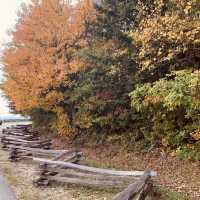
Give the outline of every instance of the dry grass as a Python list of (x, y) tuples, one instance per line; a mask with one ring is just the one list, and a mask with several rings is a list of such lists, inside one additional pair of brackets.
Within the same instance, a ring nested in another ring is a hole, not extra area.
[[(62, 200), (111, 200), (113, 195), (118, 191), (94, 190), (87, 188), (68, 185), (55, 183), (49, 187), (44, 187), (38, 188), (33, 186), (32, 182), (36, 177), (37, 166), (32, 163), (26, 162), (12, 163), (7, 160), (8, 156), (7, 152), (0, 150), (0, 169), (4, 174), (12, 188), (16, 194), (18, 200)], [(149, 197), (148, 200), (188, 200), (190, 199), (185, 197), (180, 194), (166, 190), (158, 190), (160, 191), (158, 196)], [(87, 163), (93, 164), (98, 166), (98, 164), (91, 161)]]
[[(176, 187), (179, 182), (180, 192), (187, 191), (188, 193), (188, 184), (184, 184), (192, 181), (191, 190), (192, 195), (197, 187), (197, 194), (199, 194), (199, 176), (195, 173), (199, 171), (199, 167), (190, 163), (178, 162), (174, 159), (161, 159), (151, 155), (148, 156), (140, 155), (133, 153), (127, 153), (123, 151), (116, 152), (112, 151), (113, 146), (109, 145), (102, 148), (83, 149), (88, 159), (87, 164), (94, 166), (109, 168), (131, 169), (129, 170), (138, 169), (145, 169), (145, 166), (156, 171), (160, 174), (159, 181), (163, 187), (170, 186), (167, 188), (175, 188), (179, 191)], [(33, 186), (33, 182), (36, 178), (37, 165), (27, 162), (11, 163), (8, 159), (8, 153), (0, 149), (0, 171), (2, 171), (16, 194), (18, 200), (89, 200), (111, 200), (113, 195), (118, 191), (112, 191), (94, 190), (86, 188), (68, 185), (64, 185), (56, 183), (49, 187), (37, 188)], [(168, 189), (158, 189), (158, 195), (148, 198), (148, 200), (188, 200), (190, 199), (176, 192), (173, 192)], [(67, 146), (63, 143), (63, 148)], [(175, 184), (171, 184), (172, 181)]]
[(110, 200), (112, 197), (112, 192), (99, 191), (95, 191), (91, 189), (70, 186), (66, 185), (58, 184), (56, 183), (49, 187), (44, 187), (38, 188), (33, 186), (32, 181), (37, 177), (35, 176), (37, 167), (31, 163), (25, 162), (16, 163), (12, 163), (7, 160), (8, 156), (6, 152), (0, 150), (0, 169), (3, 173), (7, 179), (12, 188), (16, 194), (18, 200), (62, 200)]

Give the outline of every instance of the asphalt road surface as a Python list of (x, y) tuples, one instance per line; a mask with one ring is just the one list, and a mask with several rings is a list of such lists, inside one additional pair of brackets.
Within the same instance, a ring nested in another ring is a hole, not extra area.
[(0, 175), (0, 200), (16, 200), (16, 198), (13, 192), (7, 184), (5, 180), (1, 174)]
[[(14, 194), (12, 190), (7, 183), (4, 178), (2, 174), (1, 173), (0, 171), (0, 200), (16, 200), (16, 196)], [(2, 126), (0, 126), (0, 136), (1, 134)]]

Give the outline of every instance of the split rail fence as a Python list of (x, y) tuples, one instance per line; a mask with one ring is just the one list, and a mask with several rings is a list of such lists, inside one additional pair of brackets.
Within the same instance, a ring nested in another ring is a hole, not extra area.
[(38, 178), (34, 180), (34, 185), (39, 186), (46, 186), (55, 181), (70, 184), (75, 184), (89, 187), (112, 188), (117, 188), (122, 191), (114, 196), (112, 200), (144, 200), (152, 188), (152, 182), (151, 177), (157, 176), (155, 171), (120, 171), (108, 169), (97, 168), (79, 164), (84, 157), (82, 152), (76, 149), (64, 150), (57, 150), (51, 149), (51, 140), (42, 140), (37, 132), (32, 129), (31, 125), (19, 125), (8, 128), (2, 130), (1, 138), (2, 148), (9, 151), (9, 159), (14, 162), (24, 159), (29, 159), (38, 164), (38, 172), (37, 174)]

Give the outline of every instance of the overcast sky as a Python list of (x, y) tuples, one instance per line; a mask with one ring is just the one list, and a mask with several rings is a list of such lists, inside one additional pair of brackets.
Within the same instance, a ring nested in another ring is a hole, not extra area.
[[(9, 41), (9, 37), (7, 33), (8, 29), (12, 29), (16, 22), (17, 18), (17, 11), (19, 10), (21, 3), (25, 2), (26, 3), (31, 1), (29, 0), (0, 0), (0, 50), (2, 49), (4, 44)], [(9, 112), (6, 101), (3, 97), (2, 94), (1, 90), (0, 93), (0, 115), (2, 114), (6, 114)], [(0, 80), (2, 80), (2, 73), (0, 70)]]

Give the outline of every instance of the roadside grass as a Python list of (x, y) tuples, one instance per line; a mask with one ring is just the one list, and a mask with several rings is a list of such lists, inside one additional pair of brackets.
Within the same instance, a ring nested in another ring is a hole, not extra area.
[[(12, 163), (8, 161), (8, 153), (4, 151), (0, 150), (0, 169), (4, 174), (17, 196), (19, 200), (61, 200), (59, 199), (66, 200), (111, 200), (114, 195), (120, 191), (114, 190), (105, 190), (93, 189), (85, 187), (78, 187), (75, 185), (70, 185), (55, 183), (48, 187), (44, 187), (38, 188), (34, 187), (32, 183), (33, 179), (35, 179), (35, 175), (37, 167), (31, 163), (22, 162), (16, 163)], [(82, 162), (88, 165), (97, 167), (115, 169), (128, 169), (129, 166), (125, 166), (119, 156), (115, 156), (120, 159), (116, 162), (113, 159), (107, 158), (107, 160), (105, 156), (101, 151), (101, 159), (97, 159), (95, 154), (91, 157), (86, 155), (86, 159)], [(183, 194), (161, 187), (155, 187), (151, 195), (146, 200), (192, 200), (191, 198), (187, 197)], [(137, 159), (131, 156), (128, 160), (132, 159), (131, 167), (132, 165), (137, 169), (142, 169), (142, 161)], [(126, 153), (122, 151), (123, 155)], [(110, 156), (113, 158), (113, 155)]]
[[(160, 196), (158, 200), (192, 200), (192, 199), (180, 193), (164, 188), (157, 188), (157, 192)], [(155, 200), (155, 198), (152, 198), (152, 200)]]
[[(85, 187), (78, 187), (75, 185), (70, 185), (55, 183), (48, 187), (41, 188), (37, 188), (32, 185), (32, 180), (34, 176), (35, 172), (35, 166), (29, 163), (12, 163), (6, 161), (7, 157), (6, 152), (2, 152), (0, 149), (1, 153), (1, 161), (4, 163), (1, 165), (1, 169), (13, 189), (17, 195), (18, 200), (44, 200), (42, 199), (51, 200), (61, 200), (59, 199), (66, 200), (111, 200), (114, 195), (120, 191), (114, 190), (107, 190), (93, 189)], [(146, 200), (192, 200), (179, 193), (163, 188), (155, 188), (153, 193)], [(93, 160), (89, 160), (83, 161), (90, 165), (100, 167), (107, 167), (111, 168), (114, 167), (110, 164), (103, 163), (99, 163)]]
[[(172, 190), (170, 189), (165, 188), (161, 187), (154, 187), (152, 192), (147, 199), (148, 200), (192, 200), (192, 199), (183, 194), (180, 193)], [(108, 162), (98, 162), (95, 160), (87, 158), (83, 163), (89, 165), (89, 166), (105, 168), (116, 169), (112, 163)], [(114, 190), (112, 191), (113, 195), (116, 194), (117, 191)], [(106, 192), (105, 190), (104, 193)], [(103, 191), (102, 192), (103, 194)]]

